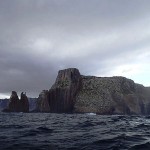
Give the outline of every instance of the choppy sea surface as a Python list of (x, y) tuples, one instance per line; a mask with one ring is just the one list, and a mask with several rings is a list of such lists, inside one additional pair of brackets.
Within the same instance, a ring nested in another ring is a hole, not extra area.
[(114, 116), (87, 114), (62, 114), (40, 113), (0, 113), (0, 150), (129, 150), (150, 150), (150, 116)]

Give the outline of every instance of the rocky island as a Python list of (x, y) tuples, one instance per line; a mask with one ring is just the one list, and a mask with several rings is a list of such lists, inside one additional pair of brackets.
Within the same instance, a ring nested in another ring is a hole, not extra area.
[[(57, 77), (55, 82), (49, 90), (43, 90), (39, 95), (36, 102), (36, 107), (34, 112), (38, 112), (61, 113), (88, 113), (93, 112), (93, 113), (110, 115), (114, 114), (131, 115), (133, 114), (138, 115), (145, 115), (150, 114), (150, 87), (145, 87), (142, 85), (134, 83), (134, 81), (121, 76), (107, 77), (84, 76), (80, 74), (79, 70), (75, 68), (67, 68), (69, 69), (60, 70)], [(10, 112), (29, 112), (29, 104), (27, 96), (21, 92), (21, 99), (18, 98), (17, 93), (13, 90), (9, 103), (8, 108), (3, 111)]]
[(51, 90), (46, 90), (42, 91), (38, 98), (36, 111), (39, 112), (67, 113), (86, 113), (91, 112), (99, 114), (150, 114), (150, 87), (144, 87), (143, 85), (137, 84), (133, 81), (124, 77), (104, 77), (86, 76), (80, 75), (79, 69), (73, 68), (58, 71), (58, 75), (54, 84), (50, 89)]

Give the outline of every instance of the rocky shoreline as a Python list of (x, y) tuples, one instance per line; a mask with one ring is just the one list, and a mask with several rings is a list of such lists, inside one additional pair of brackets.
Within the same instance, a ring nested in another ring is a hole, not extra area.
[[(85, 76), (81, 75), (78, 69), (74, 68), (68, 68), (70, 69), (60, 70), (55, 82), (52, 87), (48, 90), (43, 90), (39, 95), (36, 102), (36, 107), (33, 112), (38, 112), (61, 113), (93, 113), (111, 115), (115, 114), (128, 115), (146, 115), (150, 114), (150, 88), (139, 84), (134, 83), (134, 81), (123, 77), (105, 77)], [(28, 99), (26, 95), (22, 93), (19, 101), (16, 91), (13, 91), (7, 109), (3, 110), (6, 112), (29, 112), (29, 104)]]

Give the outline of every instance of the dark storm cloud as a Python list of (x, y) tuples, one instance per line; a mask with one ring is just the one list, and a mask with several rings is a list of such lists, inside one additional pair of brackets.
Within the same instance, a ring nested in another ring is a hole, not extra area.
[[(0, 70), (1, 74), (0, 79), (0, 94), (9, 93), (13, 90), (20, 91), (26, 91), (29, 96), (37, 96), (42, 89), (49, 89), (54, 82), (58, 70), (70, 67), (75, 67), (79, 68), (82, 74), (103, 76), (116, 75), (122, 75), (133, 78), (135, 74), (135, 72), (140, 74), (145, 73), (150, 74), (150, 73), (145, 71), (148, 67), (150, 53), (147, 51), (150, 47), (149, 41), (150, 39), (150, 0), (116, 0), (112, 1), (108, 0), (29, 0), (0, 0)], [(142, 70), (142, 72), (137, 72), (137, 70)], [(138, 80), (138, 76), (134, 78)]]

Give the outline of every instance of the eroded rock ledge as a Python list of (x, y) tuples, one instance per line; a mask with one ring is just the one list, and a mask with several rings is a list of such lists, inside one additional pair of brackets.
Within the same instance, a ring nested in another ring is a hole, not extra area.
[(54, 84), (50, 90), (45, 90), (40, 94), (38, 99), (36, 111), (39, 112), (53, 112), (58, 113), (67, 112), (65, 113), (74, 112), (79, 113), (92, 112), (100, 114), (150, 114), (150, 88), (137, 84), (133, 81), (124, 77), (104, 77), (84, 76), (80, 75), (79, 69), (74, 68), (67, 69), (58, 71), (58, 75)]

